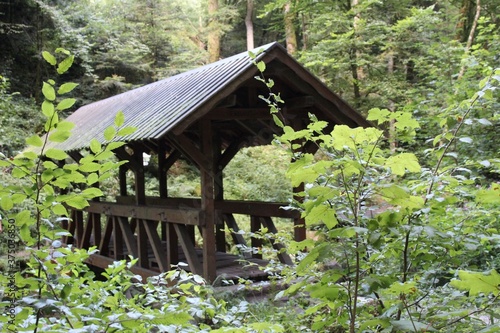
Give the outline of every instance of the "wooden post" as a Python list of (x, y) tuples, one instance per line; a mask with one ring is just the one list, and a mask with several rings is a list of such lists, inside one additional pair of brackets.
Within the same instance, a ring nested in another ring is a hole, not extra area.
[(203, 272), (204, 278), (211, 282), (215, 280), (216, 276), (216, 259), (215, 214), (214, 197), (215, 199), (214, 154), (215, 148), (211, 124), (211, 120), (203, 119), (200, 121), (201, 143), (201, 149), (203, 154), (208, 161), (209, 165), (201, 166), (201, 207), (205, 221), (202, 231), (203, 243)]
[(126, 175), (128, 168), (124, 165), (120, 165), (119, 168), (119, 180), (120, 196), (127, 196), (127, 184)]
[[(142, 150), (137, 147), (134, 147), (134, 158), (137, 165), (135, 172), (135, 185), (136, 205), (146, 205), (145, 186), (145, 178), (143, 161)], [(136, 228), (137, 236), (138, 260), (139, 266), (143, 268), (149, 268), (148, 251), (148, 237), (145, 228), (144, 223), (147, 222), (140, 219), (137, 219), (137, 230)]]
[[(294, 218), (294, 240), (298, 242), (306, 239), (306, 232), (305, 219), (303, 218)], [(300, 196), (295, 195), (295, 193), (303, 192), (304, 190), (304, 185), (303, 183), (297, 187), (293, 188), (294, 195), (293, 199), (299, 202), (303, 202), (303, 197), (298, 197)]]
[[(214, 162), (214, 199), (218, 201), (222, 201), (224, 197), (223, 192), (223, 168), (224, 166), (219, 163), (221, 156), (221, 141), (219, 136), (215, 134), (215, 139), (213, 140)], [(224, 221), (221, 214), (215, 211), (216, 244), (216, 248), (218, 252), (226, 252), (226, 243), (224, 227)]]

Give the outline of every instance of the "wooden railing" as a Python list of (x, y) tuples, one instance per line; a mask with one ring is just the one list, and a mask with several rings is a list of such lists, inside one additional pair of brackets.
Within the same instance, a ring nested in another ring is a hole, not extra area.
[[(83, 210), (71, 210), (70, 222), (65, 226), (73, 236), (65, 239), (66, 243), (71, 243), (80, 248), (98, 247), (99, 255), (118, 260), (124, 259), (127, 253), (137, 258), (140, 267), (148, 269), (152, 268), (167, 272), (173, 264), (179, 263), (179, 244), (191, 271), (202, 275), (202, 265), (195, 248), (195, 231), (203, 226), (204, 222), (200, 199), (182, 198), (169, 198), (147, 197), (145, 205), (136, 205), (133, 197), (118, 197), (116, 203), (106, 202), (90, 202), (90, 206)], [(224, 230), (224, 224), (233, 231), (231, 235), (233, 242), (243, 248), (248, 248), (246, 241), (239, 232), (239, 227), (234, 216), (236, 213), (250, 216), (250, 231), (255, 234), (264, 226), (270, 233), (277, 233), (277, 229), (273, 221), (273, 217), (290, 218), (297, 226), (300, 221), (300, 214), (296, 211), (285, 210), (281, 208), (284, 204), (274, 203), (224, 200), (214, 202), (218, 218), (216, 229), (216, 251), (226, 252), (226, 240)], [(271, 245), (277, 250), (280, 261), (292, 265), (292, 261), (286, 253), (283, 246), (270, 237)], [(261, 238), (251, 237), (251, 248), (260, 248), (264, 245)], [(156, 267), (152, 267), (149, 259), (151, 250)], [(261, 253), (252, 252), (252, 257), (261, 259)]]

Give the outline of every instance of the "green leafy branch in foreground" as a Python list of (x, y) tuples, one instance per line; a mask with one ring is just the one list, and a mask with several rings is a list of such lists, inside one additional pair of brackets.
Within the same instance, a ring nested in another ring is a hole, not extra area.
[[(2, 298), (0, 304), (5, 309), (13, 309), (14, 321), (5, 310), (0, 313), (0, 331), (63, 332), (147, 332), (158, 331), (207, 332), (217, 329), (251, 332), (262, 332), (261, 326), (248, 323), (247, 303), (243, 301), (228, 308), (225, 301), (216, 299), (211, 288), (206, 286), (202, 278), (173, 267), (171, 271), (145, 281), (131, 273), (130, 268), (137, 262), (134, 258), (113, 263), (102, 274), (105, 280), (98, 279), (85, 263), (88, 258), (97, 251), (95, 247), (85, 250), (61, 243), (61, 236), (71, 236), (62, 226), (62, 222), (68, 220), (68, 209), (83, 209), (89, 205), (89, 200), (103, 195), (102, 191), (94, 186), (105, 179), (125, 161), (115, 162), (113, 150), (125, 144), (117, 139), (132, 132), (134, 128), (126, 126), (123, 113), (117, 113), (113, 125), (104, 131), (105, 145), (94, 139), (76, 163), (71, 163), (66, 152), (57, 148), (57, 144), (64, 142), (70, 137), (73, 124), (59, 119), (59, 113), (75, 104), (74, 98), (61, 98), (77, 86), (68, 82), (58, 86), (54, 79), (43, 83), (42, 91), (45, 99), (42, 105), (42, 112), (46, 118), (44, 134), (32, 136), (26, 140), (30, 147), (12, 159), (1, 156), (0, 166), (14, 178), (24, 180), (19, 185), (0, 186), (0, 204), (4, 219), (15, 222), (16, 231), (12, 233), (21, 251), (29, 255), (26, 269), (18, 267), (14, 275), (4, 274), (0, 277)], [(61, 74), (70, 68), (73, 58), (66, 50), (58, 49), (56, 53), (63, 56), (62, 60), (46, 51), (42, 56)]]
[[(453, 329), (464, 332), (486, 327), (485, 331), (498, 329), (498, 322), (473, 319), (485, 312), (494, 318), (500, 314), (492, 305), (497, 302), (499, 280), (495, 269), (488, 273), (468, 273), (464, 269), (475, 267), (475, 258), (488, 250), (494, 259), (499, 250), (498, 220), (499, 184), (493, 184), (488, 188), (475, 189), (477, 180), (470, 170), (450, 163), (448, 157), (457, 155), (452, 151), (458, 143), (465, 144), (471, 141), (459, 135), (472, 112), (493, 97), (498, 84), (499, 71), (495, 70), (492, 75), (481, 82), (479, 91), (470, 99), (450, 108), (442, 117), (443, 134), (437, 136), (427, 153), (434, 165), (423, 169), (416, 154), (399, 149), (395, 154), (390, 150), (383, 131), (375, 128), (353, 128), (337, 124), (330, 133), (324, 133), (327, 124), (311, 116), (311, 122), (307, 129), (296, 131), (276, 120), (283, 132), (275, 141), (290, 148), (289, 152), (292, 162), (287, 174), (294, 186), (305, 188), (299, 195), (304, 201), (294, 203), (301, 211), (308, 227), (316, 231), (316, 237), (299, 243), (292, 242), (290, 247), (301, 260), (294, 274), (290, 274), (286, 279), (292, 285), (287, 291), (277, 295), (298, 295), (305, 292), (316, 300), (313, 307), (306, 308), (303, 317), (313, 331), (394, 331), (415, 332)], [(371, 109), (368, 119), (383, 127), (390, 124), (400, 142), (412, 142), (419, 125), (410, 113)], [(308, 141), (317, 143), (317, 154), (301, 153), (302, 144)], [(274, 99), (273, 94), (264, 99), (275, 113), (283, 101)], [(270, 91), (274, 84), (261, 73), (260, 79)], [(466, 290), (470, 294), (457, 294), (450, 286)], [(448, 284), (455, 271), (459, 278)], [(257, 63), (257, 67), (262, 73), (266, 66)]]

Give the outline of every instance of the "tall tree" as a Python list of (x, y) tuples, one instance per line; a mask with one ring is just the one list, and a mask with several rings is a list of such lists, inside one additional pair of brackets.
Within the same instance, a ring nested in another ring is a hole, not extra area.
[(245, 19), (246, 32), (247, 40), (247, 50), (250, 50), (254, 48), (254, 29), (253, 20), (254, 4), (254, 0), (247, 0), (247, 7)]
[(292, 4), (290, 0), (287, 0), (283, 8), (284, 22), (286, 42), (286, 46), (288, 53), (292, 54), (292, 55), (296, 53), (297, 49), (297, 38), (294, 21), (295, 21), (296, 15), (292, 8)]
[(220, 37), (221, 34), (219, 25), (219, 21), (217, 16), (219, 8), (219, 0), (208, 0), (208, 13), (209, 17), (208, 30), (208, 40), (207, 45), (209, 56), (209, 62), (214, 62), (220, 59), (221, 41)]

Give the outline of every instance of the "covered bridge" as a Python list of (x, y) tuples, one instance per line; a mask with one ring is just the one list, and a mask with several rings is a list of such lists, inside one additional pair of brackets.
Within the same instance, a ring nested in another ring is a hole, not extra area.
[[(266, 104), (258, 95), (268, 96), (269, 92), (264, 84), (254, 78), (260, 73), (247, 52), (81, 107), (66, 120), (76, 123), (71, 138), (57, 145), (78, 162), (93, 138), (105, 144), (104, 129), (112, 125), (117, 112), (123, 111), (126, 125), (138, 128), (133, 134), (120, 138), (127, 145), (116, 150), (117, 158), (129, 161), (119, 168), (119, 194), (114, 202), (93, 201), (85, 210), (71, 210), (71, 220), (66, 226), (73, 236), (64, 240), (84, 249), (95, 244), (100, 251), (89, 259), (90, 264), (102, 267), (131, 255), (138, 259), (138, 264), (131, 270), (143, 276), (150, 276), (168, 270), (180, 261), (187, 263), (189, 270), (213, 281), (218, 275), (255, 277), (262, 273), (258, 270), (245, 268), (237, 262), (239, 256), (226, 254), (225, 225), (228, 229), (239, 230), (233, 214), (248, 214), (252, 232), (264, 226), (271, 232), (276, 232), (273, 217), (286, 217), (295, 225), (294, 236), (297, 241), (305, 238), (305, 228), (298, 212), (280, 209), (283, 203), (224, 200), (223, 171), (225, 167), (242, 147), (268, 144), (280, 130), (274, 123)], [(367, 121), (295, 60), (276, 42), (257, 48), (262, 51), (255, 60), (266, 63), (265, 77), (274, 81), (273, 91), (278, 92), (285, 102), (281, 112), (286, 123), (296, 129), (304, 128), (309, 122), (308, 112), (332, 125), (345, 124), (352, 127), (370, 125)], [(169, 196), (167, 185), (167, 171), (180, 157), (189, 160), (200, 170), (201, 198), (176, 198)], [(145, 173), (142, 153), (158, 155), (159, 196), (147, 197), (145, 191)], [(265, 263), (256, 252), (247, 259), (261, 265)], [(246, 245), (242, 236), (232, 232), (232, 240), (238, 244)], [(290, 257), (282, 250), (278, 258), (284, 263), (291, 263)], [(250, 246), (261, 247), (260, 239), (252, 239)], [(127, 170), (133, 171), (134, 179), (127, 179)], [(197, 231), (203, 241), (194, 242)], [(132, 185), (134, 189), (132, 196), (126, 189)], [(275, 248), (283, 250), (280, 244), (272, 242)]]

